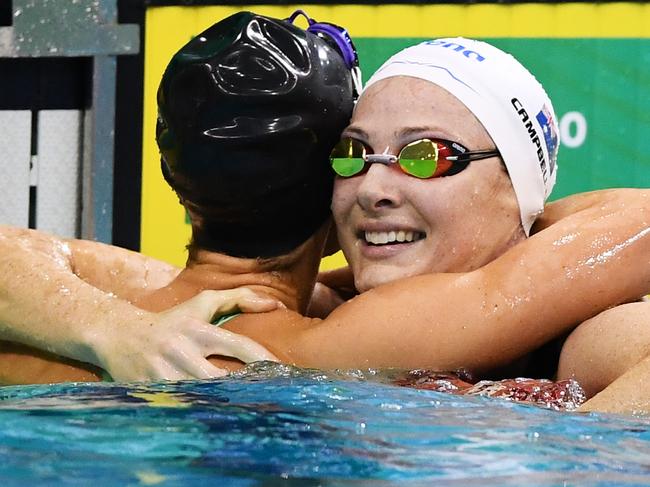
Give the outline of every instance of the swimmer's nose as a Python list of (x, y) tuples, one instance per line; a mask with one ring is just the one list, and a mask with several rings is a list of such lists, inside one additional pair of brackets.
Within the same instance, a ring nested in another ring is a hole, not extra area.
[(372, 164), (369, 168), (366, 173), (358, 177), (363, 178), (358, 188), (357, 197), (358, 204), (367, 212), (375, 212), (391, 208), (398, 207), (401, 203), (401, 198), (400, 193), (395, 184), (395, 173), (392, 169), (392, 167), (381, 164)]

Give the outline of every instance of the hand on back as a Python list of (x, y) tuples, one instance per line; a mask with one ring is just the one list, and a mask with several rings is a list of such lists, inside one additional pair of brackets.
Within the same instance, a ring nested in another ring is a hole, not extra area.
[(222, 329), (210, 324), (220, 317), (235, 312), (263, 312), (273, 310), (282, 305), (274, 299), (261, 296), (246, 288), (222, 291), (204, 291), (187, 301), (160, 313), (145, 312), (143, 321), (117, 327), (102, 336), (95, 336), (92, 346), (98, 363), (115, 381), (169, 380), (198, 379), (223, 376), (228, 372), (214, 366), (205, 358), (211, 355), (220, 355), (236, 358), (246, 363), (263, 360), (275, 360), (274, 356), (263, 347), (249, 338)]

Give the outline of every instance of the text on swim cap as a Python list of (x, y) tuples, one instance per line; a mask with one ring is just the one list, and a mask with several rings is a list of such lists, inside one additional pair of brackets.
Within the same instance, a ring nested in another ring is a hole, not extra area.
[(547, 167), (540, 139), (527, 112), (523, 107), (522, 103), (516, 98), (512, 98), (511, 103), (516, 110), (520, 117), (524, 126), (528, 133), (532, 143), (537, 147), (537, 156), (544, 182), (546, 183), (548, 178)]
[(453, 51), (462, 53), (466, 57), (470, 59), (474, 59), (479, 62), (485, 61), (485, 57), (475, 51), (468, 49), (464, 46), (460, 44), (454, 42), (450, 42), (443, 40), (438, 39), (424, 42), (423, 44), (442, 47), (453, 50)]

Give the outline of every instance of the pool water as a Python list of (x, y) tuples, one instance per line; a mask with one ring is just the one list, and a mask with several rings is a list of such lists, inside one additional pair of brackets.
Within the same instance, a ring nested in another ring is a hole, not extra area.
[(650, 419), (566, 413), (482, 397), (464, 397), (388, 385), (377, 373), (325, 373), (262, 363), (232, 377), (217, 380), (131, 385), (109, 384), (78, 384), (0, 388), (0, 479), (3, 485), (222, 485), (244, 486), (267, 485), (500, 485), (589, 485), (650, 485)]

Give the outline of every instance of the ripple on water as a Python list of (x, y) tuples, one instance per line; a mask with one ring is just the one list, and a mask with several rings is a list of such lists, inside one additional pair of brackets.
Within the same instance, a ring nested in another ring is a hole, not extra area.
[(150, 384), (78, 384), (0, 388), (0, 419), (4, 427), (0, 437), (0, 474), (5, 484), (22, 485), (27, 481), (78, 485), (102, 478), (102, 485), (146, 484), (153, 481), (164, 484), (265, 485), (283, 478), (298, 485), (318, 485), (318, 481), (367, 480), (369, 485), (441, 482), (445, 485), (557, 485), (642, 485), (650, 471), (650, 422), (644, 418), (563, 413), (497, 400), (463, 397), (390, 385), (396, 372), (367, 371), (321, 372), (262, 362), (224, 379)]

